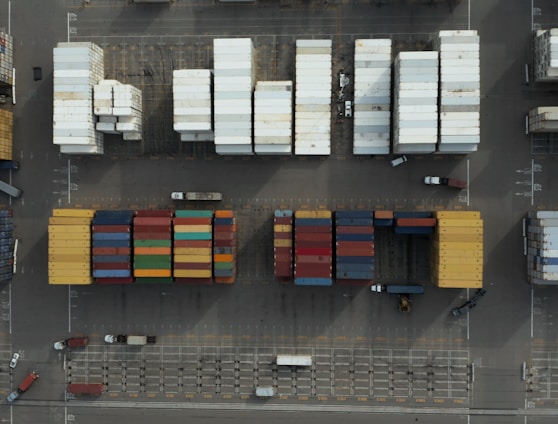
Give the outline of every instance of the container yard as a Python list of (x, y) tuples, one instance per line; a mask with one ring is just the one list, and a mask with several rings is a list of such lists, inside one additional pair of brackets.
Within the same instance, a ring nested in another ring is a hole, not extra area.
[(217, 154), (252, 155), (253, 151), (252, 140), (253, 136), (252, 119), (253, 111), (252, 107), (253, 91), (255, 82), (254, 55), (254, 47), (251, 39), (247, 38), (213, 39), (214, 61), (214, 100), (215, 150)]
[(467, 154), (476, 151), (480, 142), (480, 39), (476, 31), (439, 31), (438, 44), (440, 59), (440, 109), (439, 114), (440, 128), (438, 152), (445, 153)]
[(101, 81), (104, 76), (104, 60), (103, 49), (91, 42), (73, 43), (59, 42), (53, 51), (54, 67), (53, 143), (60, 146), (60, 152), (68, 154), (104, 154), (103, 134), (95, 129), (96, 118), (93, 112), (93, 86)]
[(0, 32), (0, 86), (9, 86), (13, 85), (13, 58), (14, 52), (13, 39), (11, 35), (4, 32)]
[(213, 273), (213, 257), (212, 253), (213, 239), (213, 232), (212, 228), (213, 220), (213, 211), (205, 210), (177, 210), (173, 219), (173, 253), (174, 257), (173, 270), (173, 275), (176, 283), (203, 284), (211, 284), (213, 281), (212, 277)]
[(329, 155), (331, 151), (331, 102), (332, 72), (332, 40), (296, 40), (295, 75), (295, 155)]
[(274, 276), (278, 281), (287, 282), (291, 282), (293, 277), (293, 210), (275, 210), (273, 223), (274, 227)]
[(527, 281), (533, 285), (558, 285), (558, 211), (529, 211), (527, 216), (524, 221), (524, 241), (526, 246), (527, 266)]
[(390, 154), (391, 108), (391, 76), (392, 54), (392, 39), (357, 39), (355, 43), (354, 66), (355, 70), (354, 85), (354, 110), (353, 123), (354, 127), (353, 154), (358, 155)]
[(418, 52), (400, 52), (394, 62), (394, 88), (393, 121), (393, 153), (408, 153), (421, 154), (435, 152), (438, 139), (438, 91), (439, 69), (439, 57), (438, 52), (422, 51)]
[(182, 69), (178, 70), (173, 70), (173, 85), (172, 89), (173, 97), (173, 112), (174, 114), (173, 125), (174, 130), (180, 134), (180, 140), (185, 142), (204, 141), (213, 141), (212, 86), (212, 74), (210, 70), (202, 69)]
[(231, 284), (235, 282), (237, 273), (236, 264), (238, 237), (237, 239), (237, 228), (235, 212), (230, 210), (216, 210), (214, 216), (214, 223), (213, 227), (214, 239), (213, 245), (214, 279), (215, 283), (227, 284)]
[(0, 160), (13, 160), (13, 114), (11, 111), (0, 109)]
[(534, 69), (533, 71), (535, 82), (556, 82), (558, 79), (558, 28), (552, 28), (551, 29), (537, 30), (534, 35)]

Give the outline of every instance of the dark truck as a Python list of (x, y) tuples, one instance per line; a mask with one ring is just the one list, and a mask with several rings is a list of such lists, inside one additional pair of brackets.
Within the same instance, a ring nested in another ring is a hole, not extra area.
[(452, 187), (461, 189), (465, 189), (467, 186), (467, 182), (462, 180), (450, 178), (433, 176), (424, 176), (424, 183), (428, 185), (445, 185), (449, 187)]
[(371, 292), (377, 293), (386, 292), (392, 294), (397, 294), (399, 298), (399, 306), (398, 308), (400, 312), (411, 312), (410, 299), (410, 294), (424, 294), (424, 287), (421, 285), (389, 285), (375, 284), (371, 286)]
[(104, 391), (104, 385), (100, 383), (71, 383), (67, 385), (67, 392), (74, 395), (90, 395), (97, 396), (101, 395)]
[(54, 349), (58, 350), (62, 350), (66, 348), (70, 348), (83, 347), (87, 346), (87, 345), (89, 341), (88, 337), (73, 337), (67, 339), (58, 341), (54, 343)]

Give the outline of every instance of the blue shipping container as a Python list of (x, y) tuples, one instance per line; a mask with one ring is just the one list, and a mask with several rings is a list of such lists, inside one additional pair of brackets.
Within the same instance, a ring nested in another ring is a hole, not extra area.
[(130, 233), (106, 233), (94, 232), (92, 236), (93, 240), (130, 240)]
[(214, 269), (213, 273), (215, 277), (232, 277), (234, 274), (232, 269)]
[(130, 262), (130, 255), (94, 255), (91, 260), (95, 263), (113, 263), (126, 262)]
[(336, 234), (336, 241), (374, 241), (374, 234)]
[(233, 254), (233, 247), (214, 247), (213, 249), (213, 253), (216, 254)]
[(336, 263), (339, 264), (374, 264), (374, 257), (372, 256), (336, 256)]
[(214, 218), (214, 225), (231, 225), (235, 224), (235, 218)]
[(112, 217), (94, 217), (92, 220), (92, 225), (131, 225), (132, 223), (132, 218), (118, 217), (110, 218)]
[(330, 286), (333, 284), (333, 280), (330, 278), (296, 278), (294, 279), (295, 285), (321, 286)]
[(275, 210), (274, 215), (276, 217), (291, 217), (293, 216), (293, 212), (294, 211), (285, 209), (286, 210)]
[(374, 278), (374, 273), (372, 272), (359, 272), (352, 271), (348, 272), (337, 272), (336, 274), (336, 278), (339, 279), (345, 279), (366, 280), (370, 280)]
[(93, 248), (98, 247), (131, 247), (130, 240), (92, 240), (92, 246)]
[(335, 218), (361, 218), (372, 219), (373, 217), (373, 211), (336, 211), (335, 214)]
[(93, 277), (98, 278), (115, 278), (130, 277), (131, 275), (131, 271), (129, 270), (94, 270), (93, 273)]
[(538, 263), (548, 265), (558, 265), (558, 258), (541, 257), (537, 257), (538, 261)]
[(374, 224), (374, 220), (371, 218), (340, 218), (336, 220), (336, 225), (341, 226), (371, 226)]
[(374, 226), (392, 226), (393, 224), (393, 219), (374, 219)]
[(337, 263), (336, 265), (336, 269), (337, 273), (342, 272), (349, 272), (353, 271), (358, 272), (373, 272), (374, 270), (374, 265), (372, 264), (341, 264)]

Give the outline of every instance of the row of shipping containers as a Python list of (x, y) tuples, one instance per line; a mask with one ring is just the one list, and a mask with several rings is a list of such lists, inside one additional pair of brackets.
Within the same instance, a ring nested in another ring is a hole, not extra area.
[(13, 114), (11, 111), (0, 109), (0, 160), (13, 160)]
[(11, 86), (13, 83), (13, 72), (14, 66), (13, 61), (13, 57), (14, 52), (13, 47), (13, 39), (11, 35), (4, 32), (0, 32), (0, 86)]
[(6, 209), (2, 209), (0, 212), (0, 281), (11, 281), (14, 273), (14, 249), (15, 241), (13, 231), (13, 214), (12, 210)]
[(558, 81), (558, 28), (550, 28), (552, 29), (538, 30), (534, 33), (534, 68), (533, 72), (535, 81), (540, 82), (554, 82)]
[(428, 211), (397, 211), (394, 212), (395, 226), (394, 231), (398, 234), (433, 234), (437, 223), (437, 219), (433, 217), (433, 213)]
[(525, 223), (524, 235), (525, 237), (527, 261), (527, 278), (529, 283), (535, 285), (558, 285), (558, 211), (529, 211)]
[(293, 210), (276, 210), (274, 213), (274, 275), (276, 279), (284, 281), (291, 281), (293, 274)]
[(213, 242), (214, 277), (215, 283), (230, 284), (235, 283), (236, 273), (237, 239), (237, 230), (236, 217), (234, 211), (228, 210), (216, 210), (213, 224), (214, 244)]

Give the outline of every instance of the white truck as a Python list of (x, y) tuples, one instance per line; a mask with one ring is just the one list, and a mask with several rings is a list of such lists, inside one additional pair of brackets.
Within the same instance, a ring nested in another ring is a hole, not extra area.
[(107, 343), (113, 344), (114, 343), (124, 343), (130, 345), (141, 345), (152, 344), (156, 343), (156, 336), (134, 335), (105, 335), (104, 340)]
[(222, 193), (216, 192), (183, 192), (177, 191), (171, 193), (171, 199), (176, 200), (202, 201), (218, 201), (222, 200)]

